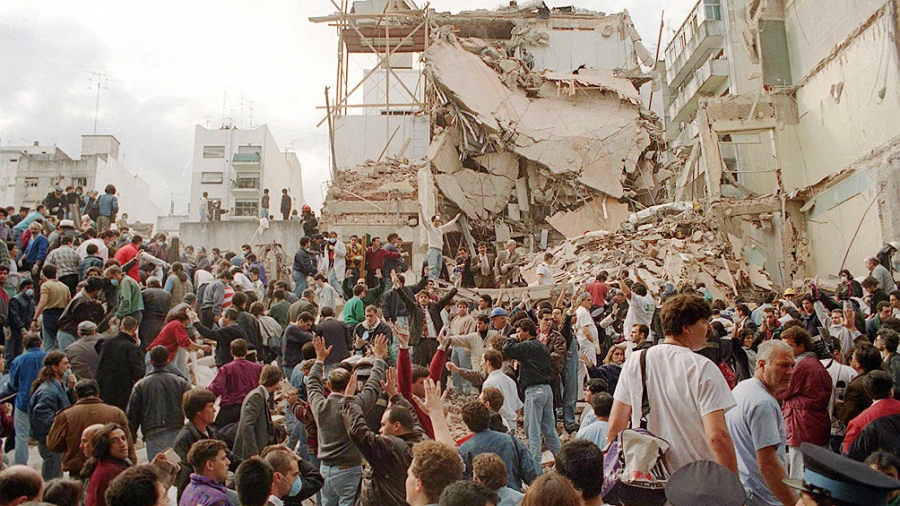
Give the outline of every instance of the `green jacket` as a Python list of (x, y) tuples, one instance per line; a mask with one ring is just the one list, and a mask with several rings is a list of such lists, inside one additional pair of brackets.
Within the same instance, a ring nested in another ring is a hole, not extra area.
[(358, 297), (354, 296), (346, 302), (343, 311), (343, 318), (346, 325), (351, 326), (355, 326), (366, 318), (364, 313), (365, 303)]
[(127, 316), (135, 312), (144, 310), (141, 290), (139, 284), (127, 274), (120, 283), (118, 287), (118, 302), (116, 312), (116, 317), (121, 319), (122, 317)]

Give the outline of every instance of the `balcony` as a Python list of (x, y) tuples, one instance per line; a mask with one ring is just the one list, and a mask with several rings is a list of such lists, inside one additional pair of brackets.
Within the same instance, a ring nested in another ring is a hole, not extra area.
[(724, 48), (725, 38), (725, 22), (721, 20), (705, 19), (698, 27), (692, 38), (688, 40), (684, 47), (672, 61), (666, 61), (667, 76), (667, 85), (674, 88), (680, 86), (683, 81), (687, 79), (696, 67), (709, 57), (710, 53)]
[(676, 123), (687, 122), (696, 112), (701, 96), (711, 95), (728, 80), (730, 74), (729, 61), (724, 59), (709, 60), (694, 71), (684, 83), (681, 92), (676, 95), (675, 99), (670, 105), (667, 111), (670, 123)]
[(257, 171), (261, 169), (261, 157), (259, 153), (238, 153), (233, 155), (232, 166), (237, 169), (246, 170), (255, 170)]
[(231, 191), (235, 196), (248, 197), (258, 197), (260, 194), (260, 179), (257, 177), (239, 177), (236, 179), (231, 181)]

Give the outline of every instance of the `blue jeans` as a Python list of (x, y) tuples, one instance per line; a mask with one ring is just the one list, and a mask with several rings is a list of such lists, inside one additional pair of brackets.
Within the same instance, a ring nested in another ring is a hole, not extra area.
[(302, 297), (302, 292), (308, 287), (307, 280), (307, 276), (300, 272), (295, 270), (293, 273), (293, 279), (295, 283), (294, 293), (299, 297)]
[(428, 248), (426, 256), (427, 264), (429, 268), (428, 275), (429, 279), (436, 279), (440, 277), (443, 259), (441, 250), (437, 248)]
[(63, 311), (63, 308), (52, 308), (50, 309), (45, 309), (42, 314), (41, 336), (43, 341), (43, 350), (48, 352), (58, 349), (57, 339), (58, 325), (58, 320)]
[[(452, 348), (451, 357), (451, 362), (463, 369), (472, 369), (471, 352), (467, 348), (456, 346)], [(468, 394), (471, 390), (472, 384), (464, 379), (456, 373), (451, 373), (453, 384), (457, 394)]]
[(324, 485), (321, 491), (321, 506), (354, 506), (357, 489), (360, 483), (362, 471), (362, 466), (356, 466), (345, 469), (321, 463), (320, 467), (320, 471), (324, 479)]
[(15, 451), (14, 464), (27, 465), (29, 452), (28, 441), (30, 433), (30, 421), (27, 411), (22, 411), (17, 408), (14, 411), (15, 443)]
[(69, 345), (75, 342), (76, 337), (69, 333), (61, 330), (59, 330), (56, 337), (57, 343), (60, 351), (64, 351)]
[(572, 344), (567, 351), (565, 358), (562, 381), (563, 393), (563, 409), (564, 423), (568, 426), (576, 423), (575, 416), (575, 409), (579, 392), (578, 391), (578, 382), (579, 346), (577, 340), (573, 339)]
[(309, 449), (307, 439), (307, 435), (304, 423), (299, 420), (287, 409), (285, 417), (286, 427), (290, 427), (290, 432), (286, 444), (288, 448), (294, 451), (299, 442), (299, 449), (295, 452), (303, 459), (309, 461)]
[(148, 462), (152, 462), (156, 455), (171, 447), (180, 428), (176, 428), (157, 430), (153, 430), (149, 436), (145, 434), (143, 437), (146, 447)]
[(38, 450), (41, 457), (43, 459), (41, 467), (41, 474), (45, 482), (57, 478), (62, 478), (63, 474), (62, 465), (62, 454), (51, 452), (46, 444), (46, 438), (38, 441)]
[(541, 436), (543, 435), (546, 445), (553, 455), (557, 455), (561, 447), (561, 443), (557, 435), (555, 421), (551, 388), (548, 384), (529, 386), (525, 391), (524, 416), (524, 426), (527, 438), (527, 446), (537, 462), (541, 462)]

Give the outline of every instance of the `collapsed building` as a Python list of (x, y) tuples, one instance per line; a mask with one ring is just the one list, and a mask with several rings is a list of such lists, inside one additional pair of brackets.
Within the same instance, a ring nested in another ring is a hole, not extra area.
[[(368, 0), (343, 5), (347, 9), (312, 21), (335, 24), (340, 35), (338, 93), (328, 115), (332, 144), (332, 180), (322, 212), (323, 226), (348, 234), (365, 232), (382, 237), (389, 231), (399, 233), (415, 257), (423, 252), (418, 233), (419, 208), (425, 216), (462, 214), (460, 231), (450, 235), (451, 252), (457, 244), (473, 248), (476, 241), (501, 242), (516, 238), (532, 251), (591, 230), (614, 230), (632, 212), (666, 200), (664, 181), (675, 174), (661, 165), (662, 137), (660, 121), (643, 106), (639, 89), (652, 80), (640, 67), (654, 61), (642, 44), (627, 12), (607, 14), (570, 7), (547, 9), (542, 2), (512, 3), (507, 7), (450, 14), (417, 9), (408, 2)], [(348, 105), (346, 62), (353, 52), (375, 54), (379, 60), (354, 89), (363, 88), (363, 104)], [(422, 142), (422, 124), (427, 126), (427, 143)], [(403, 58), (407, 54), (418, 54), (417, 62)], [(377, 139), (370, 148), (367, 138)]]

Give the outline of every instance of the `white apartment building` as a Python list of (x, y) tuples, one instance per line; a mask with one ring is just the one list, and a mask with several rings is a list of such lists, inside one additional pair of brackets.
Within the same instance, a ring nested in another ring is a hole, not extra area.
[(192, 169), (190, 215), (192, 220), (200, 220), (199, 202), (204, 192), (208, 193), (209, 201), (220, 201), (221, 208), (230, 211), (221, 218), (225, 220), (258, 219), (260, 212), (260, 205), (264, 190), (268, 189), (270, 197), (270, 215), (281, 217), (279, 212), (282, 190), (287, 188), (292, 199), (292, 208), (299, 209), (304, 203), (300, 162), (295, 153), (281, 150), (268, 127), (264, 125), (251, 129), (226, 128), (210, 129), (197, 125), (195, 129), (195, 142)]
[(6, 205), (34, 207), (41, 203), (54, 186), (81, 186), (85, 191), (96, 190), (102, 193), (109, 183), (116, 187), (120, 205), (120, 213), (128, 214), (128, 222), (155, 223), (158, 216), (165, 213), (150, 198), (151, 188), (148, 182), (130, 172), (118, 161), (120, 144), (113, 135), (83, 135), (81, 159), (72, 158), (56, 146), (43, 146), (36, 142), (31, 146), (0, 146), (0, 204)]
[[(774, 208), (764, 213), (772, 219), (744, 221), (756, 244), (755, 253), (771, 273), (783, 271), (785, 282), (795, 274), (832, 273), (846, 267), (856, 275), (863, 273), (862, 261), (900, 234), (900, 123), (900, 48), (896, 43), (898, 35), (898, 3), (890, 0), (700, 0), (667, 47), (660, 80), (666, 107), (666, 134), (671, 146), (691, 156), (678, 183), (685, 199), (775, 195)], [(784, 235), (801, 238), (792, 242), (781, 240)], [(783, 242), (782, 252), (773, 246)]]

